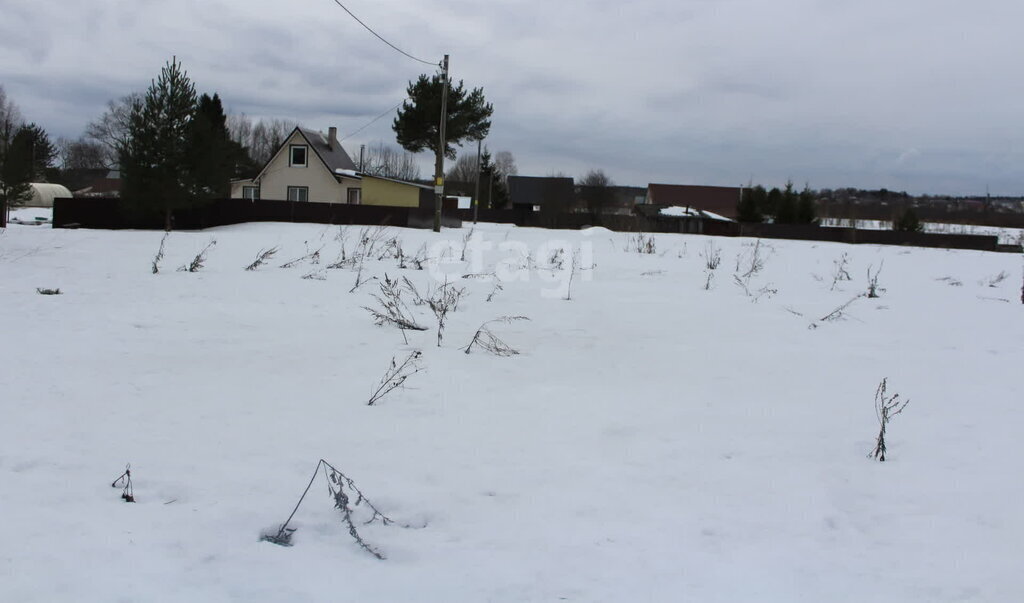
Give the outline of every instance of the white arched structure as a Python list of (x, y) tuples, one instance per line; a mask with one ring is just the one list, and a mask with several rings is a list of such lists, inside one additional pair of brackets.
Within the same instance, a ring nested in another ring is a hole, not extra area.
[(32, 183), (30, 186), (32, 190), (32, 197), (24, 203), (25, 207), (52, 207), (55, 198), (68, 197), (72, 197), (72, 193), (67, 188), (62, 185), (49, 183)]

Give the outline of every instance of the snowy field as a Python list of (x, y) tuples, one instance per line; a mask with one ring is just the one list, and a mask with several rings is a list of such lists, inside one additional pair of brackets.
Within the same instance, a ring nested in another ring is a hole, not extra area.
[[(169, 235), (158, 275), (150, 269), (163, 232), (68, 230), (12, 225), (0, 235), (0, 504), (0, 601), (95, 601), (995, 601), (1024, 601), (1024, 519), (1018, 506), (1024, 497), (1024, 305), (1020, 304), (1022, 257), (1012, 254), (657, 234), (652, 255), (626, 251), (629, 235), (598, 229), (571, 232), (481, 225), (463, 263), (461, 245), (470, 228), (432, 233), (394, 228), (380, 237), (361, 277), (408, 277), (422, 295), (448, 281), (465, 292), (437, 347), (437, 319), (407, 296), (409, 315), (430, 330), (416, 333), (373, 324), (377, 280), (353, 289), (358, 267), (325, 268), (340, 257), (339, 228), (319, 225), (251, 224)], [(320, 474), (292, 521), (293, 547), (259, 541), (288, 518), (321, 457), (346, 474), (395, 525), (369, 524), (366, 504), (354, 508), (359, 535), (388, 558), (379, 561), (355, 544)], [(872, 400), (881, 378), (911, 404), (888, 425), (888, 462), (867, 459), (879, 431)], [(371, 407), (367, 402), (394, 356), (398, 361), (420, 349), (423, 370)], [(491, 324), (492, 332), (521, 353), (507, 358), (463, 349), (482, 323), (504, 315), (531, 319)], [(397, 236), (407, 258), (427, 243), (426, 270), (402, 269), (386, 251)], [(111, 483), (130, 462), (136, 503), (126, 504)], [(202, 270), (175, 272), (215, 238)], [(245, 272), (261, 249), (280, 248), (269, 264)], [(346, 258), (358, 247), (359, 227), (344, 230)], [(880, 298), (861, 297), (879, 266)], [(320, 248), (320, 261), (278, 267)], [(714, 272), (705, 267), (716, 249), (722, 260)]]

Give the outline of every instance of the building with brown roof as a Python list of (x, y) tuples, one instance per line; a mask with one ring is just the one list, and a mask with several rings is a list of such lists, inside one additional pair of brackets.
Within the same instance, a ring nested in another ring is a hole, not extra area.
[(650, 183), (647, 190), (647, 204), (663, 207), (670, 207), (674, 206), (699, 210), (716, 214), (732, 219), (737, 218), (737, 207), (742, 191), (741, 187), (660, 184)]

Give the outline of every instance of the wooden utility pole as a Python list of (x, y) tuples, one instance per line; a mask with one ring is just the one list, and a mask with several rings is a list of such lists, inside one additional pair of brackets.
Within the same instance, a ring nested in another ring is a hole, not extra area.
[(442, 75), (443, 87), (439, 133), (439, 142), (436, 153), (435, 164), (435, 189), (436, 197), (435, 201), (434, 232), (441, 232), (442, 207), (444, 196), (444, 157), (446, 145), (446, 132), (449, 62), (449, 55), (445, 54), (442, 64)]
[(480, 189), (480, 167), (482, 139), (478, 139), (478, 151), (476, 165), (475, 190), (473, 200), (473, 223), (477, 224)]

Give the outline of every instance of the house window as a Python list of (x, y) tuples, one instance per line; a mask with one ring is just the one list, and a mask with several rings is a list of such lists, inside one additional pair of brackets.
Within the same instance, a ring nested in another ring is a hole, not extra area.
[(259, 192), (259, 187), (255, 186), (242, 186), (242, 198), (250, 200), (259, 200), (260, 197)]
[(290, 185), (287, 189), (287, 196), (289, 201), (306, 202), (308, 201), (308, 187), (302, 186), (296, 187)]
[(307, 167), (307, 161), (308, 147), (305, 145), (290, 145), (289, 150), (289, 165), (292, 167)]
[(348, 197), (348, 203), (351, 204), (356, 205), (361, 203), (361, 189), (349, 188), (347, 193)]

